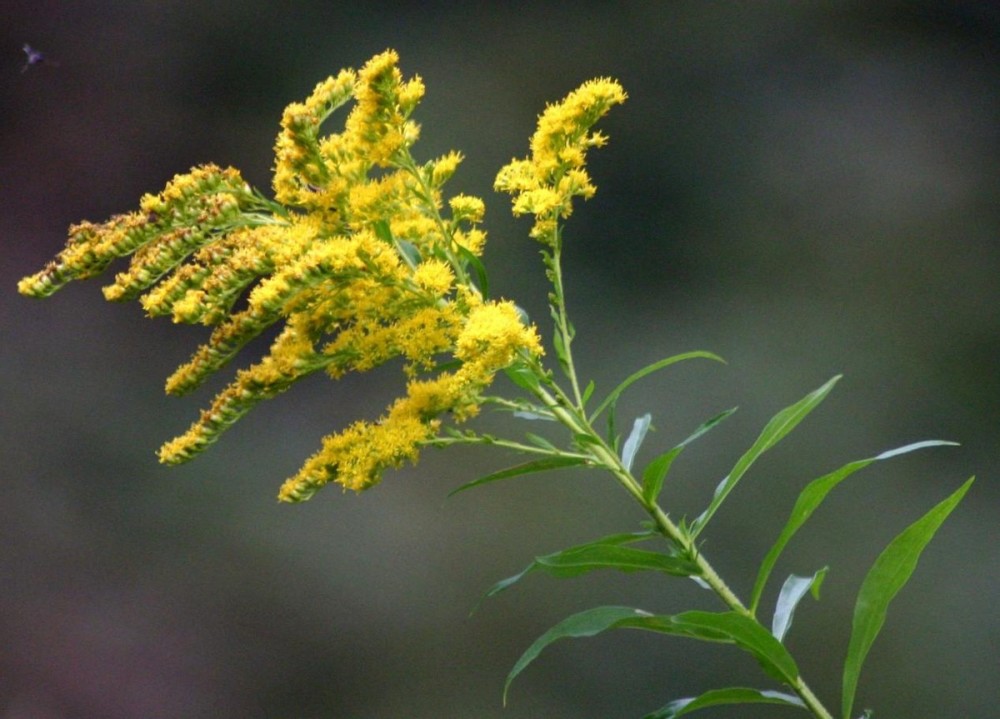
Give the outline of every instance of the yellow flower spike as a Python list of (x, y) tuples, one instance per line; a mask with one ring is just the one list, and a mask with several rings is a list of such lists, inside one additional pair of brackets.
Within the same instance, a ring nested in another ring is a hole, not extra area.
[(430, 178), (430, 183), (433, 187), (438, 188), (442, 187), (454, 174), (464, 158), (462, 154), (455, 150), (432, 162)]
[(324, 438), (322, 449), (307, 461), (298, 474), (285, 482), (278, 495), (279, 501), (294, 502), (307, 500), (322, 486), (335, 480), (347, 489), (362, 491), (378, 483), (384, 470), (400, 466), (405, 460), (416, 461), (420, 443), (434, 436), (438, 425), (436, 421), (424, 422), (413, 416), (403, 414), (386, 418), (379, 424), (357, 422), (342, 433)]
[(207, 380), (209, 376), (230, 361), (242, 347), (276, 321), (277, 317), (262, 317), (247, 310), (229, 318), (214, 330), (208, 342), (199, 347), (189, 361), (174, 371), (166, 381), (165, 390), (168, 394), (181, 395), (191, 392)]
[(328, 118), (330, 114), (349, 100), (353, 95), (357, 77), (355, 71), (344, 69), (336, 77), (332, 76), (317, 84), (312, 93), (305, 101), (305, 105), (308, 111), (321, 123)]
[(143, 295), (140, 300), (142, 306), (149, 316), (169, 315), (173, 313), (175, 322), (194, 322), (203, 321), (200, 316), (208, 312), (197, 311), (196, 316), (177, 312), (177, 303), (185, 301), (189, 293), (200, 292), (203, 284), (219, 271), (218, 267), (226, 263), (229, 257), (243, 246), (242, 240), (245, 230), (236, 232), (201, 248), (188, 263), (175, 269), (171, 274)]
[(199, 220), (195, 227), (184, 227), (159, 235), (156, 239), (134, 252), (129, 271), (116, 275), (114, 284), (104, 288), (104, 296), (111, 301), (121, 301), (135, 298), (200, 247), (215, 238), (211, 231), (214, 227), (234, 222), (240, 213), (238, 202), (230, 196), (214, 195), (209, 197), (198, 216)]
[(534, 189), (522, 192), (514, 199), (513, 210), (515, 215), (530, 214), (543, 217), (561, 215), (565, 208), (566, 196), (555, 189), (544, 187)]
[(406, 461), (417, 462), (421, 444), (435, 437), (441, 424), (436, 416), (453, 409), (457, 416), (469, 417), (476, 412), (470, 403), (479, 390), (462, 381), (455, 375), (445, 373), (435, 380), (415, 380), (408, 383), (406, 396), (396, 400), (378, 423), (356, 422), (342, 432), (324, 438), (321, 450), (311, 457), (295, 476), (286, 481), (279, 492), (279, 501), (294, 502), (306, 500), (325, 484), (335, 482), (352, 491), (362, 491), (378, 484), (385, 469), (401, 466)]
[[(406, 123), (406, 118), (419, 101), (423, 93), (423, 85), (418, 81), (412, 81), (404, 87), (401, 74), (397, 66), (398, 56), (395, 51), (387, 50), (371, 59), (359, 73), (355, 97), (357, 101), (346, 122), (346, 132), (358, 153), (368, 158), (372, 165), (387, 166), (397, 151), (415, 141), (418, 131), (417, 126)], [(401, 96), (406, 100), (406, 106), (401, 104)]]
[(260, 402), (283, 392), (296, 381), (324, 367), (329, 360), (316, 352), (308, 338), (291, 326), (287, 326), (274, 341), (269, 354), (258, 363), (237, 373), (236, 379), (217, 396), (208, 410), (202, 412), (199, 420), (192, 425), (186, 433), (163, 445), (159, 454), (161, 462), (171, 464), (178, 464), (189, 460), (218, 440), (219, 436)]
[(449, 205), (452, 212), (452, 217), (454, 221), (466, 221), (473, 224), (481, 222), (485, 214), (485, 204), (480, 198), (466, 195), (456, 195), (449, 200)]
[(514, 160), (499, 171), (494, 184), (495, 189), (513, 194), (513, 211), (515, 215), (532, 214), (537, 220), (530, 234), (534, 238), (550, 244), (556, 241), (557, 219), (568, 217), (572, 210), (573, 196), (591, 197), (596, 190), (584, 168), (587, 148), (604, 146), (607, 138), (599, 132), (589, 133), (590, 128), (613, 106), (624, 102), (627, 96), (621, 86), (613, 80), (602, 78), (586, 82), (561, 101), (548, 106), (539, 118), (537, 128), (530, 141), (531, 157), (523, 160)]
[(386, 217), (390, 217), (401, 212), (400, 205), (408, 191), (408, 177), (400, 170), (374, 180), (352, 186), (348, 192), (349, 220), (350, 226), (357, 231), (366, 228)]
[(438, 296), (443, 296), (451, 290), (454, 279), (454, 273), (448, 264), (439, 260), (432, 259), (421, 263), (415, 268), (412, 278), (414, 283), (423, 289)]
[(98, 275), (114, 260), (128, 253), (151, 239), (153, 235), (148, 222), (142, 215), (135, 213), (128, 215), (118, 215), (102, 225), (85, 222), (70, 226), (68, 243), (54, 260), (48, 263), (40, 272), (19, 281), (18, 290), (22, 295), (40, 298), (49, 296), (73, 280), (84, 279)]
[(510, 193), (526, 191), (536, 189), (542, 185), (536, 173), (535, 167), (530, 160), (514, 160), (500, 169), (495, 179), (494, 188), (499, 191), (505, 191)]
[(453, 237), (456, 243), (468, 250), (473, 254), (477, 256), (481, 255), (485, 246), (486, 238), (486, 233), (477, 229), (472, 229), (467, 231), (458, 230), (454, 233)]
[(397, 326), (398, 337), (402, 355), (408, 360), (407, 372), (412, 375), (418, 370), (426, 370), (433, 366), (435, 356), (450, 349), (459, 330), (461, 317), (453, 304), (448, 304), (443, 307), (436, 306), (423, 308), (401, 320)]
[(524, 326), (514, 302), (486, 302), (471, 310), (466, 324), (457, 340), (455, 355), (458, 359), (481, 366), (488, 371), (495, 372), (508, 367), (522, 350), (535, 355), (542, 355), (540, 340), (534, 327)]
[(268, 235), (286, 235), (279, 227), (269, 226), (238, 231), (209, 247), (199, 253), (194, 262), (180, 268), (141, 299), (144, 308), (151, 314), (170, 314), (174, 322), (193, 324), (215, 325), (225, 320), (246, 288), (259, 278), (273, 272), (275, 265), (266, 248)]
[(206, 231), (214, 224), (228, 222), (244, 205), (251, 206), (257, 201), (238, 172), (230, 168), (223, 170), (213, 165), (205, 165), (173, 178), (160, 194), (143, 196), (141, 212), (118, 215), (103, 224), (85, 222), (71, 227), (69, 239), (64, 250), (38, 274), (20, 281), (18, 288), (22, 294), (38, 297), (48, 296), (70, 281), (96, 276), (116, 259), (135, 253), (148, 245), (160, 242), (162, 246), (155, 252), (147, 251), (134, 263), (132, 271), (124, 274), (119, 282), (106, 290), (109, 299), (131, 299), (194, 249), (201, 234), (189, 228), (200, 223)]
[(422, 80), (419, 76), (415, 76), (400, 87), (398, 93), (398, 102), (404, 115), (407, 116), (413, 111), (422, 99), (425, 93), (425, 87)]
[(403, 213), (390, 219), (390, 229), (393, 237), (413, 243), (418, 249), (442, 247), (442, 239), (440, 228), (436, 220), (423, 213), (414, 211)]
[(273, 186), (277, 201), (295, 205), (308, 204), (308, 196), (325, 185), (333, 171), (321, 149), (318, 134), (320, 125), (335, 110), (347, 102), (353, 95), (357, 78), (353, 71), (343, 70), (335, 77), (331, 77), (317, 85), (312, 94), (302, 103), (292, 103), (284, 111), (281, 123), (281, 130), (275, 143), (275, 168)]

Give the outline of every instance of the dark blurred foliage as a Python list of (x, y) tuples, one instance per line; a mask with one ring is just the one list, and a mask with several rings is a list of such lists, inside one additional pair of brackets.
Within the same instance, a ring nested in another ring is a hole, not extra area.
[[(980, 480), (928, 550), (912, 582), (897, 599), (862, 680), (858, 701), (885, 717), (984, 717), (996, 714), (1000, 519), (997, 473), (1000, 333), (999, 6), (994, 2), (505, 3), (5, 2), (0, 14), (0, 192), (3, 499), (0, 516), (0, 719), (110, 719), (174, 717), (638, 717), (671, 699), (732, 682), (763, 685), (751, 660), (732, 650), (625, 632), (556, 646), (516, 682), (507, 710), (500, 708), (501, 679), (536, 634), (571, 612), (605, 602), (667, 612), (715, 604), (691, 582), (651, 577), (597, 576), (568, 582), (536, 577), (467, 615), (484, 589), (540, 553), (634, 525), (641, 518), (608, 479), (568, 473), (497, 485), (445, 501), (448, 490), (507, 460), (479, 452), (432, 453), (360, 497), (327, 490), (304, 506), (277, 506), (276, 489), (329, 431), (380, 411), (402, 387), (395, 368), (334, 384), (319, 378), (259, 408), (204, 457), (177, 470), (158, 467), (153, 454), (159, 443), (184, 429), (211, 391), (183, 401), (162, 396), (162, 382), (204, 335), (200, 330), (144, 320), (139, 306), (104, 304), (97, 282), (80, 283), (39, 304), (16, 296), (13, 284), (61, 249), (68, 224), (128, 210), (178, 172), (205, 161), (236, 165), (258, 187), (268, 188), (272, 145), (282, 107), (307, 95), (318, 80), (392, 46), (427, 85), (418, 157), (460, 148), (469, 157), (451, 187), (487, 198), (491, 279), (496, 292), (516, 298), (546, 329), (545, 284), (536, 249), (490, 185), (499, 166), (524, 152), (538, 112), (589, 77), (614, 75), (632, 96), (602, 124), (612, 143), (591, 155), (598, 196), (578, 208), (567, 230), (567, 276), (583, 371), (605, 389), (636, 368), (668, 354), (703, 347), (730, 361), (679, 366), (625, 396), (623, 419), (651, 410), (657, 427), (642, 456), (648, 458), (720, 410), (738, 403), (742, 410), (678, 461), (666, 497), (674, 516), (696, 512), (769, 415), (841, 371), (847, 376), (828, 401), (749, 475), (707, 533), (706, 551), (743, 595), (799, 486), (838, 465), (919, 439), (945, 438), (963, 443), (881, 463), (839, 489), (790, 548), (778, 571), (806, 573), (831, 565), (822, 601), (801, 607), (789, 641), (816, 689), (835, 707), (854, 594), (868, 566), (889, 539), (974, 472)], [(25, 42), (50, 58), (22, 71)], [(740, 708), (718, 716), (772, 716)]]

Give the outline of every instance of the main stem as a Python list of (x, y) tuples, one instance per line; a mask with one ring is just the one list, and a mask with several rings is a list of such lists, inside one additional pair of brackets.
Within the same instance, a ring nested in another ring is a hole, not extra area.
[(567, 312), (561, 267), (561, 233), (557, 224), (552, 237), (552, 253), (549, 259), (549, 276), (553, 286), (553, 317), (556, 323), (555, 331), (559, 334), (562, 339), (564, 359), (563, 368), (570, 382), (576, 407), (583, 407), (583, 400), (575, 370), (571, 347), (573, 335)]

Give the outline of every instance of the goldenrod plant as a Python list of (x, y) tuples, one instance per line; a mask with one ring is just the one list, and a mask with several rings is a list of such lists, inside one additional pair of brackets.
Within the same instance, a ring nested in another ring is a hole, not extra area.
[[(546, 647), (558, 640), (626, 628), (732, 645), (754, 656), (769, 686), (703, 689), (693, 697), (671, 700), (645, 719), (666, 719), (721, 705), (765, 703), (796, 708), (821, 719), (835, 716), (807, 684), (785, 642), (797, 606), (808, 593), (817, 598), (827, 570), (786, 578), (774, 599), (764, 601), (772, 571), (785, 547), (832, 490), (851, 475), (881, 460), (949, 441), (922, 441), (842, 466), (806, 484), (758, 569), (749, 597), (741, 597), (716, 571), (702, 550), (702, 535), (757, 459), (790, 433), (833, 390), (837, 376), (777, 413), (735, 463), (698, 517), (677, 517), (661, 501), (661, 492), (679, 453), (733, 413), (717, 414), (643, 467), (634, 464), (653, 421), (648, 413), (622, 428), (616, 418), (617, 401), (633, 384), (680, 361), (720, 358), (704, 350), (679, 354), (639, 369), (606, 394), (577, 376), (562, 270), (565, 225), (576, 197), (591, 198), (596, 191), (586, 168), (587, 153), (608, 140), (592, 127), (627, 95), (614, 79), (591, 79), (542, 112), (526, 158), (514, 160), (499, 171), (494, 187), (513, 196), (513, 213), (535, 218), (529, 236), (539, 244), (548, 281), (555, 371), (546, 364), (538, 330), (513, 301), (490, 298), (484, 256), (483, 200), (443, 190), (463, 158), (457, 151), (420, 164), (411, 153), (420, 131), (412, 116), (425, 91), (418, 76), (404, 81), (395, 51), (385, 51), (356, 71), (346, 70), (320, 83), (305, 101), (287, 106), (276, 143), (272, 199), (248, 185), (235, 169), (204, 165), (172, 179), (160, 193), (143, 195), (138, 210), (98, 224), (83, 222), (70, 228), (68, 246), (42, 271), (18, 283), (21, 294), (45, 298), (70, 281), (98, 275), (119, 258), (131, 256), (130, 264), (103, 292), (110, 301), (138, 300), (149, 315), (213, 327), (210, 338), (167, 380), (167, 393), (186, 394), (233, 360), (252, 339), (279, 322), (278, 333), (265, 357), (241, 370), (185, 433), (162, 446), (159, 460), (172, 464), (191, 460), (261, 401), (283, 392), (305, 376), (321, 370), (335, 379), (401, 358), (407, 390), (375, 420), (362, 419), (324, 439), (320, 448), (277, 492), (281, 502), (305, 501), (331, 481), (358, 492), (376, 486), (387, 469), (415, 460), (426, 447), (489, 445), (521, 454), (524, 462), (464, 484), (455, 492), (532, 473), (568, 468), (603, 472), (643, 509), (647, 519), (637, 528), (534, 558), (521, 573), (493, 585), (486, 596), (494, 596), (534, 572), (569, 578), (596, 570), (643, 571), (691, 579), (712, 592), (721, 607), (664, 614), (628, 606), (601, 606), (572, 615), (533, 642), (506, 677), (504, 700), (511, 683)], [(971, 478), (888, 544), (860, 586), (843, 670), (840, 718), (853, 719), (859, 673), (893, 599), (912, 574), (923, 549), (972, 484)], [(561, 445), (528, 431), (521, 439), (479, 433), (468, 424), (483, 408), (505, 411), (527, 423), (546, 422), (564, 429)], [(338, 109), (353, 102), (341, 132), (323, 135), (320, 128)], [(515, 397), (490, 394), (499, 373), (510, 377)]]

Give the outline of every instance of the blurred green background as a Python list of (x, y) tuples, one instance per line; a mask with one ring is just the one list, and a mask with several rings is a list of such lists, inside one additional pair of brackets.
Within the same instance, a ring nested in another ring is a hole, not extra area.
[[(717, 605), (691, 581), (627, 575), (592, 576), (566, 583), (539, 576), (469, 613), (485, 589), (540, 554), (606, 533), (633, 529), (640, 518), (624, 494), (603, 477), (566, 473), (495, 485), (445, 501), (449, 490), (512, 459), (484, 452), (431, 453), (362, 496), (327, 489), (305, 506), (278, 506), (275, 491), (327, 434), (358, 417), (375, 417), (403, 386), (395, 368), (334, 383), (319, 377), (260, 407), (198, 461), (172, 470), (156, 465), (154, 449), (187, 427), (214, 388), (182, 401), (162, 395), (163, 381), (205, 335), (201, 330), (145, 320), (138, 305), (107, 305), (94, 281), (71, 286), (44, 303), (20, 298), (13, 286), (61, 249), (68, 224), (128, 210), (178, 172), (205, 161), (236, 165), (255, 186), (269, 188), (272, 145), (282, 109), (328, 75), (392, 46), (427, 85), (418, 158), (458, 148), (468, 156), (450, 188), (486, 198), (492, 288), (520, 302), (548, 333), (544, 277), (528, 228), (490, 188), (497, 168), (525, 151), (538, 112), (589, 77), (613, 75), (631, 95), (601, 123), (612, 142), (591, 156), (598, 196), (579, 206), (567, 230), (566, 271), (583, 372), (606, 390), (632, 370), (671, 353), (708, 348), (730, 362), (682, 364), (625, 396), (623, 419), (651, 411), (656, 425), (640, 461), (681, 439), (704, 419), (737, 403), (741, 412), (687, 451), (665, 493), (673, 516), (695, 514), (769, 416), (839, 372), (846, 377), (822, 407), (752, 470), (707, 532), (706, 552), (743, 595), (800, 486), (839, 465), (914, 441), (937, 437), (963, 443), (878, 464), (837, 490), (790, 548), (777, 571), (805, 574), (830, 564), (822, 602), (803, 604), (788, 641), (815, 689), (835, 708), (854, 597), (864, 572), (891, 537), (975, 472), (980, 479), (926, 553), (911, 583), (898, 597), (862, 677), (857, 707), (874, 706), (878, 717), (989, 717), (1000, 707), (998, 408), (1000, 404), (1000, 103), (1000, 6), (993, 2), (509, 3), (7, 2), (0, 12), (0, 289), (3, 499), (0, 503), (0, 719), (432, 717), (639, 717), (669, 700), (733, 682), (765, 686), (753, 661), (735, 650), (627, 632), (556, 645), (517, 680), (506, 710), (499, 705), (503, 677), (530, 640), (567, 614), (597, 604), (630, 604), (661, 613)], [(21, 73), (26, 42), (52, 59)], [(753, 718), (792, 713), (744, 708), (715, 715)]]

